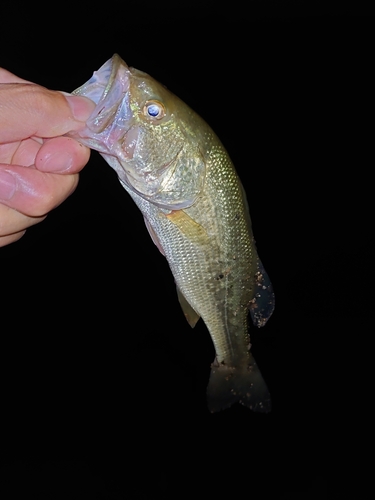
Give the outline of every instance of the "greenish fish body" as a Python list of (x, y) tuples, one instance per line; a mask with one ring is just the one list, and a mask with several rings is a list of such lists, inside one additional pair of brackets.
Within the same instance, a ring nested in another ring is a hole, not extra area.
[(270, 281), (257, 255), (245, 193), (230, 158), (220, 141), (205, 121), (174, 95), (148, 75), (126, 65), (117, 54), (93, 74), (93, 77), (73, 93), (91, 98), (97, 105), (84, 130), (73, 136), (84, 144), (99, 151), (118, 175), (121, 183), (140, 209), (151, 237), (168, 262), (176, 283), (180, 304), (191, 327), (202, 317), (209, 331), (216, 351), (216, 358), (212, 366), (207, 393), (209, 410), (214, 411), (226, 408), (238, 401), (256, 411), (270, 411), (270, 396), (266, 385), (250, 351), (248, 328), (249, 311), (255, 326), (263, 326), (274, 310), (274, 296)]

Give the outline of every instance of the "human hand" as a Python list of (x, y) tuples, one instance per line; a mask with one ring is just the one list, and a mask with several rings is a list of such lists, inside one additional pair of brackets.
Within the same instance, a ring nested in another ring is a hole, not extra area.
[(89, 160), (90, 150), (73, 139), (62, 136), (68, 132), (83, 128), (87, 119), (95, 107), (94, 103), (84, 97), (65, 95), (60, 92), (50, 90), (17, 77), (0, 67), (0, 247), (16, 241), (23, 236), (27, 228), (43, 220), (49, 212), (65, 200), (76, 188), (78, 181), (78, 173)]

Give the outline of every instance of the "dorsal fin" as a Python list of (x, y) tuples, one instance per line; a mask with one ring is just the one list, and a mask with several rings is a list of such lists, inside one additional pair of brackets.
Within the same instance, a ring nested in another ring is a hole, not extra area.
[(258, 257), (255, 285), (255, 296), (249, 306), (251, 317), (254, 324), (258, 327), (264, 326), (272, 314), (275, 306), (275, 298), (271, 282), (259, 258)]

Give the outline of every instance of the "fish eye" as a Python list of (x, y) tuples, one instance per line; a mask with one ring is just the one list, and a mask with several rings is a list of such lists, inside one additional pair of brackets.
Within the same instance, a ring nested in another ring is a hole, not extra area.
[(153, 101), (147, 101), (144, 106), (143, 111), (144, 115), (154, 120), (158, 120), (164, 117), (166, 113), (165, 107), (164, 106), (161, 102), (156, 100), (151, 100)]

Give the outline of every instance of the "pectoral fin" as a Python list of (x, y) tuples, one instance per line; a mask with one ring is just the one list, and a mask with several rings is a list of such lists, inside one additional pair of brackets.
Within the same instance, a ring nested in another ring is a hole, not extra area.
[(177, 286), (177, 291), (178, 299), (183, 311), (186, 318), (190, 326), (193, 328), (196, 324), (200, 317), (197, 312), (193, 309), (186, 299), (185, 297)]
[(184, 210), (176, 210), (165, 216), (180, 229), (183, 234), (191, 241), (203, 244), (203, 243), (207, 242), (208, 236), (206, 231), (203, 226), (202, 226), (188, 215)]

